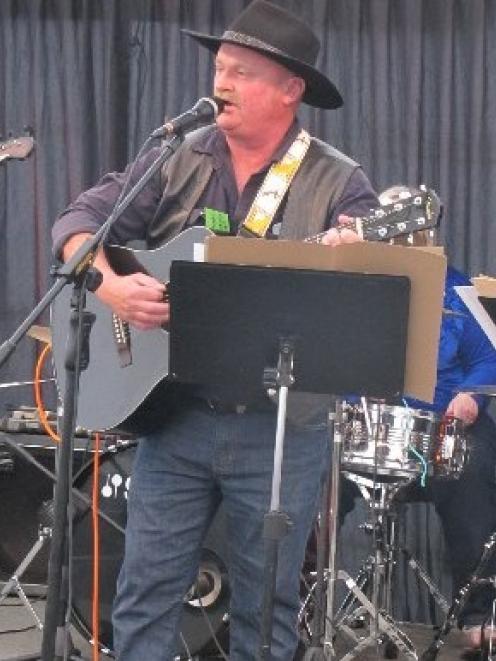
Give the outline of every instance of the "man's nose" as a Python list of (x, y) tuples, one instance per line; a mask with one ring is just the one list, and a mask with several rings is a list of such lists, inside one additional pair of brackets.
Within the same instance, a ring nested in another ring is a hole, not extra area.
[(232, 77), (226, 72), (219, 72), (215, 74), (214, 83), (214, 89), (219, 91), (226, 90), (232, 90), (233, 86)]

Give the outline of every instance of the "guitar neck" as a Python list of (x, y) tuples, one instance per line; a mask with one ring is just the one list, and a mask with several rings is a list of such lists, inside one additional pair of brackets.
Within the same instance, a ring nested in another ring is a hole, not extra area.
[[(350, 218), (348, 222), (343, 226), (355, 232), (363, 239), (369, 241), (387, 241), (397, 237), (411, 235), (424, 230), (433, 230), (439, 222), (440, 216), (440, 204), (439, 199), (433, 191), (426, 191), (421, 194), (410, 197), (403, 201), (377, 208), (366, 216)], [(320, 243), (327, 232), (323, 232), (306, 239), (306, 241)]]

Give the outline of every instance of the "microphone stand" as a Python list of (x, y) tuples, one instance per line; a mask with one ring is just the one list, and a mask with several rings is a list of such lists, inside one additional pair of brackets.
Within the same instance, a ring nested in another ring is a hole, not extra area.
[[(150, 167), (116, 206), (98, 232), (84, 241), (72, 257), (64, 264), (52, 272), (58, 279), (9, 339), (0, 346), (0, 367), (9, 358), (24, 335), (40, 314), (48, 307), (65, 285), (73, 283), (73, 294), (71, 298), (71, 312), (65, 367), (65, 379), (64, 406), (57, 481), (54, 496), (54, 519), (48, 569), (48, 586), (41, 654), (41, 661), (52, 661), (64, 658), (64, 645), (56, 645), (57, 633), (62, 633), (65, 626), (65, 598), (70, 577), (63, 566), (69, 547), (65, 530), (71, 514), (68, 510), (72, 470), (71, 462), (74, 432), (77, 415), (77, 397), (80, 371), (86, 368), (89, 361), (88, 342), (94, 315), (84, 310), (86, 289), (96, 290), (101, 282), (101, 275), (92, 265), (98, 250), (112, 225), (160, 168), (175, 152), (183, 140), (183, 133), (178, 133), (169, 140)], [(61, 626), (58, 630), (59, 618), (63, 618)]]

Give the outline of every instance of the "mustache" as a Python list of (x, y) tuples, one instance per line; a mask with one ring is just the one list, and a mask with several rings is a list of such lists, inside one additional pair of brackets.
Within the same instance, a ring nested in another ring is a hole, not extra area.
[(214, 94), (216, 98), (220, 99), (225, 103), (231, 104), (234, 105), (238, 105), (239, 101), (239, 100), (236, 95), (232, 95), (223, 93), (218, 91), (219, 90), (214, 90)]

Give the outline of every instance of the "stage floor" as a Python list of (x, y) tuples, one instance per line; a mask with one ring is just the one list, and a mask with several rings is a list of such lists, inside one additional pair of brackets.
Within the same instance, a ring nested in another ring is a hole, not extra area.
[[(41, 632), (33, 627), (34, 620), (24, 605), (16, 598), (12, 597), (3, 602), (0, 608), (0, 661), (38, 659), (36, 655), (40, 649), (42, 637)], [(433, 630), (430, 626), (418, 624), (402, 624), (401, 628), (413, 644), (419, 658), (432, 641), (433, 637)], [(463, 636), (457, 628), (450, 632), (445, 644), (436, 658), (440, 661), (454, 661), (468, 658), (464, 655)], [(83, 659), (91, 660), (92, 648), (85, 639), (81, 637), (77, 631), (72, 630), (75, 646), (80, 650)], [(380, 659), (384, 658), (384, 649), (375, 646), (359, 653), (355, 658), (365, 661)], [(338, 634), (336, 649), (338, 660), (351, 648), (345, 644), (342, 634)], [(32, 605), (42, 621), (45, 603), (43, 599), (29, 598)], [(212, 660), (216, 657), (194, 657), (202, 661)], [(100, 655), (100, 660), (109, 659), (107, 655)], [(405, 655), (401, 654), (396, 658), (405, 659)]]

